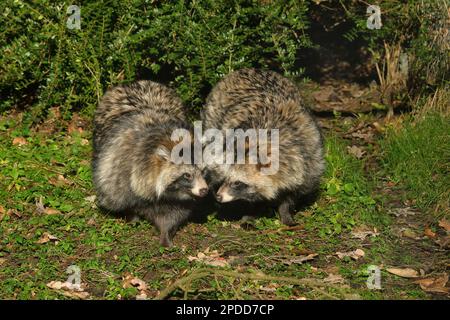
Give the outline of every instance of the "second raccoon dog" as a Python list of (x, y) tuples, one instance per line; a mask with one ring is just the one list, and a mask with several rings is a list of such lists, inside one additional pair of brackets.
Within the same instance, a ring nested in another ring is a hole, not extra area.
[(323, 143), (320, 131), (310, 112), (305, 107), (304, 102), (296, 85), (284, 77), (274, 72), (255, 69), (242, 69), (228, 75), (217, 84), (207, 98), (206, 106), (202, 117), (206, 128), (227, 129), (279, 129), (279, 146), (278, 153), (279, 163), (278, 170), (272, 175), (262, 174), (262, 163), (250, 164), (213, 165), (208, 168), (220, 186), (216, 194), (217, 200), (222, 203), (238, 200), (242, 200), (252, 203), (267, 202), (277, 207), (281, 222), (287, 225), (294, 224), (293, 216), (295, 205), (302, 197), (317, 190), (325, 165), (323, 155)]
[(181, 128), (188, 129), (181, 101), (172, 90), (160, 84), (150, 81), (139, 81), (129, 85), (119, 85), (107, 91), (96, 110), (94, 118), (94, 127), (93, 178), (97, 196), (98, 206), (115, 214), (123, 214), (129, 217), (142, 217), (151, 221), (160, 230), (160, 243), (164, 246), (170, 246), (176, 230), (190, 215), (196, 199), (207, 195), (208, 188), (199, 168), (188, 164), (176, 164), (171, 161), (171, 150), (178, 143), (171, 140), (173, 130)]

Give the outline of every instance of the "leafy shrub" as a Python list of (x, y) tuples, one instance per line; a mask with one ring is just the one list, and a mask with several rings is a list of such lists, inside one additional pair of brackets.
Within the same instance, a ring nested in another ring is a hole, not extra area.
[(148, 78), (171, 83), (179, 92), (185, 102), (193, 109), (199, 107), (209, 88), (223, 75), (232, 70), (246, 66), (267, 67), (279, 70), (290, 76), (300, 75), (295, 65), (298, 50), (310, 44), (305, 31), (308, 26), (306, 16), (308, 7), (307, 2), (290, 0), (280, 1), (221, 0), (189, 1), (185, 0), (169, 1), (133, 0), (117, 1), (80, 1), (76, 4), (81, 7), (81, 30), (71, 30), (66, 27), (67, 9), (72, 1), (56, 2), (49, 0), (38, 0), (31, 3), (20, 0), (3, 0), (0, 5), (2, 16), (0, 23), (0, 94), (3, 98), (0, 104), (0, 110), (34, 105), (33, 110), (37, 116), (50, 106), (61, 105), (66, 112), (74, 108), (91, 110), (108, 86), (121, 82), (128, 82), (138, 78)]
[(353, 40), (361, 38), (365, 39), (369, 48), (373, 53), (374, 61), (380, 61), (386, 54), (386, 47), (398, 45), (402, 47), (402, 51), (408, 55), (409, 65), (409, 82), (410, 94), (415, 95), (432, 92), (437, 87), (449, 85), (450, 61), (448, 57), (449, 46), (448, 19), (450, 19), (447, 1), (443, 0), (430, 1), (414, 0), (403, 1), (399, 0), (387, 1), (380, 1), (376, 4), (380, 5), (382, 25), (380, 29), (367, 29), (367, 16), (366, 12), (367, 5), (361, 1), (346, 0), (336, 4), (347, 18), (354, 22), (354, 27), (349, 29), (344, 35), (345, 39)]
[(449, 67), (448, 50), (448, 30), (445, 24), (448, 14), (445, 0), (432, 1), (408, 0), (383, 1), (378, 3), (381, 8), (383, 27), (377, 30), (367, 29), (367, 3), (363, 1), (345, 0), (341, 1), (271, 0), (177, 0), (173, 1), (161, 0), (96, 0), (75, 2), (81, 9), (81, 30), (71, 30), (66, 27), (68, 15), (66, 11), (73, 1), (36, 0), (32, 2), (23, 0), (2, 0), (0, 4), (0, 111), (18, 107), (31, 107), (34, 115), (40, 115), (51, 106), (61, 106), (66, 117), (73, 108), (91, 111), (107, 87), (122, 82), (129, 82), (139, 78), (153, 79), (170, 84), (177, 89), (182, 98), (192, 111), (198, 111), (211, 86), (222, 76), (235, 69), (248, 66), (274, 69), (292, 77), (301, 76), (304, 70), (299, 67), (299, 52), (315, 45), (310, 40), (310, 20), (315, 19), (327, 24), (327, 29), (344, 24), (343, 32), (336, 35), (336, 41), (354, 42), (364, 40), (364, 44), (372, 53), (375, 62), (384, 61), (385, 48), (400, 45), (409, 57), (410, 91), (417, 93), (430, 92), (448, 82)]

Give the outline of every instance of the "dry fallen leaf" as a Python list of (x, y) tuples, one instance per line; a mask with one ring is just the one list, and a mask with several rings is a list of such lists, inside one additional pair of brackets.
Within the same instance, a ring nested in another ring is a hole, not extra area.
[(443, 219), (439, 221), (439, 226), (443, 228), (447, 231), (450, 231), (450, 222), (448, 220), (444, 219)]
[(50, 184), (56, 186), (71, 185), (74, 183), (63, 176), (64, 175), (59, 174), (55, 177), (53, 177), (48, 180)]
[(203, 254), (203, 252), (199, 252), (196, 257), (190, 256), (188, 256), (188, 260), (191, 261), (198, 261), (211, 266), (224, 267), (229, 265), (229, 263), (225, 258), (221, 257), (217, 250), (209, 251), (208, 247)]
[(96, 207), (96, 196), (94, 195), (86, 197), (83, 199), (88, 202), (88, 204), (89, 202), (91, 206), (94, 210)]
[(36, 241), (37, 244), (44, 244), (50, 241), (54, 241), (59, 239), (58, 238), (54, 236), (47, 232), (44, 232), (39, 240)]
[(380, 133), (384, 132), (385, 130), (385, 129), (381, 124), (377, 122), (373, 122), (372, 125), (375, 129), (377, 131)]
[(47, 284), (48, 287), (55, 290), (59, 290), (61, 294), (71, 298), (81, 299), (85, 299), (89, 297), (89, 293), (84, 291), (84, 285), (76, 284), (69, 282), (52, 281), (48, 283)]
[(129, 273), (127, 273), (123, 279), (123, 283), (122, 285), (124, 289), (134, 287), (138, 289), (139, 291), (143, 291), (147, 290), (148, 287), (146, 283), (142, 280), (136, 277)]
[(36, 210), (38, 214), (43, 214), (50, 215), (59, 214), (60, 212), (59, 210), (51, 208), (45, 208), (45, 206), (43, 204), (42, 197), (40, 197), (38, 201), (37, 199), (35, 204), (36, 206)]
[(419, 239), (420, 239), (419, 235), (413, 230), (408, 228), (402, 231), (402, 236), (412, 239), (418, 240)]
[(22, 216), (22, 214), (18, 211), (15, 209), (8, 209), (6, 213), (6, 215), (10, 216), (10, 217), (14, 215), (15, 216), (19, 218), (23, 217)]
[(18, 146), (26, 145), (27, 143), (26, 139), (23, 137), (15, 137), (12, 142), (13, 145), (20, 145)]
[(340, 275), (333, 274), (329, 274), (324, 280), (324, 282), (333, 283), (342, 283), (344, 282), (344, 278)]
[(89, 293), (87, 292), (81, 291), (83, 292), (69, 291), (61, 291), (62, 294), (67, 297), (75, 299), (79, 299), (83, 300), (88, 298), (89, 297)]
[(436, 237), (436, 233), (434, 232), (429, 228), (425, 228), (424, 233), (424, 235), (428, 237), (429, 238), (434, 238)]
[(54, 177), (52, 177), (48, 179), (49, 184), (53, 185), (54, 186), (59, 186), (60, 184), (56, 178)]
[(275, 283), (270, 283), (266, 286), (262, 286), (262, 284), (259, 288), (260, 291), (269, 292), (276, 292), (277, 288), (281, 287), (280, 286), (279, 284)]
[(68, 131), (70, 134), (74, 132), (84, 133), (83, 124), (83, 120), (78, 114), (74, 113), (70, 122), (68, 126)]
[(391, 210), (391, 211), (389, 212), (397, 217), (401, 217), (402, 216), (404, 217), (417, 214), (418, 213), (411, 208), (409, 207), (404, 207), (402, 208), (396, 208)]
[(48, 215), (53, 215), (62, 213), (58, 210), (53, 208), (45, 208), (44, 213)]
[(315, 273), (319, 272), (319, 268), (313, 267), (315, 266), (310, 266), (310, 270), (314, 273)]
[(63, 118), (61, 116), (60, 106), (56, 106), (54, 107), (50, 107), (49, 109), (49, 113), (51, 116), (51, 118), (55, 119), (59, 119)]
[(85, 196), (84, 200), (91, 203), (94, 203), (96, 199), (96, 196), (94, 195), (86, 197)]
[(414, 281), (414, 283), (418, 283), (422, 289), (426, 292), (435, 293), (442, 293), (446, 294), (450, 293), (450, 288), (446, 287), (449, 277), (447, 273), (441, 275), (427, 278)]
[(70, 125), (69, 123), (68, 129), (68, 133), (71, 134), (75, 132), (77, 132), (81, 134), (84, 130), (80, 127), (77, 127), (75, 124), (71, 123)]
[(340, 260), (346, 257), (349, 257), (355, 260), (357, 260), (360, 258), (365, 256), (365, 252), (361, 249), (355, 249), (357, 250), (346, 252), (336, 252), (336, 254)]
[(142, 280), (136, 277), (129, 273), (126, 273), (124, 277), (121, 279), (123, 279), (123, 283), (122, 285), (124, 289), (135, 287), (138, 291), (139, 289), (139, 294), (136, 295), (136, 299), (139, 300), (147, 300), (148, 298), (148, 291), (147, 293), (148, 286), (145, 281)]
[(365, 238), (369, 236), (371, 237), (375, 237), (379, 235), (379, 233), (376, 228), (372, 228), (374, 229), (372, 230), (365, 226), (361, 226), (361, 227), (354, 228), (351, 233), (352, 237), (357, 239), (364, 240), (365, 240)]
[(335, 265), (327, 265), (329, 266), (325, 266), (322, 270), (328, 274), (335, 274), (339, 273), (339, 267)]
[(305, 255), (304, 255), (291, 259), (285, 261), (288, 262), (289, 265), (293, 263), (296, 264), (302, 264), (303, 262), (313, 260), (319, 254), (312, 253), (311, 254)]
[(390, 188), (396, 186), (397, 184), (397, 183), (393, 181), (389, 181), (385, 183), (386, 187)]
[(0, 266), (6, 262), (6, 259), (4, 258), (0, 258)]
[(348, 146), (347, 149), (348, 153), (354, 156), (358, 159), (361, 159), (364, 155), (366, 152), (359, 147), (355, 145), (352, 146)]
[(149, 299), (147, 293), (143, 292), (142, 292), (137, 295), (136, 296), (136, 300), (147, 300)]
[(72, 290), (80, 290), (80, 288), (79, 286), (75, 284), (70, 282), (52, 281), (48, 283), (47, 282), (47, 286), (52, 289), (61, 290), (61, 289)]
[(360, 132), (355, 132), (350, 135), (354, 138), (356, 138), (361, 139), (367, 142), (371, 142), (373, 139), (373, 133), (371, 132), (364, 133)]
[(419, 276), (419, 273), (415, 270), (411, 268), (387, 268), (386, 271), (395, 275), (406, 278), (415, 278)]

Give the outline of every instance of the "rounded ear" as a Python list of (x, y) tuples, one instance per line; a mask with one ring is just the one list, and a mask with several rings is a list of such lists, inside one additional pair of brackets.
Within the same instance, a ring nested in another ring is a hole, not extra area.
[(169, 160), (170, 158), (170, 151), (166, 148), (168, 147), (162, 146), (160, 146), (156, 149), (155, 154), (161, 157), (166, 160)]

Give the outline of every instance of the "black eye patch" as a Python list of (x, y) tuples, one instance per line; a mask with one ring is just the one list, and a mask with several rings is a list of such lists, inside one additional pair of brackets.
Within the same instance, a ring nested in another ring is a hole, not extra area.
[(235, 190), (243, 190), (247, 188), (248, 186), (248, 185), (240, 181), (236, 181), (230, 184), (231, 188), (233, 188)]
[(191, 188), (192, 186), (192, 177), (191, 179), (187, 179), (183, 174), (174, 181), (168, 186), (168, 189), (173, 190), (177, 190), (187, 188)]
[(183, 179), (188, 181), (192, 181), (193, 179), (193, 175), (189, 173), (185, 173), (180, 177)]

